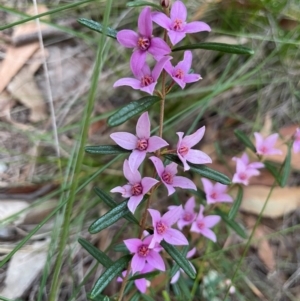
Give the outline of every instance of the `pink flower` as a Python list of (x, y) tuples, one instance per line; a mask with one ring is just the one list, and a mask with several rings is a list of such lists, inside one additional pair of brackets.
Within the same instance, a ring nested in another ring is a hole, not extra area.
[(129, 251), (134, 254), (131, 264), (132, 272), (134, 274), (143, 270), (147, 262), (154, 268), (159, 269), (157, 270), (165, 271), (165, 265), (163, 259), (155, 248), (151, 249), (150, 250), (149, 245), (152, 240), (153, 236), (151, 235), (142, 240), (136, 238), (124, 240), (124, 242)]
[(129, 86), (133, 88), (133, 89), (137, 89), (145, 92), (151, 95), (153, 95), (154, 90), (158, 79), (166, 62), (170, 60), (172, 58), (168, 56), (164, 57), (157, 62), (152, 72), (151, 71), (147, 63), (144, 63), (143, 67), (138, 69), (137, 70), (136, 65), (132, 66), (132, 73), (134, 74), (135, 78), (122, 78), (118, 80), (114, 83), (113, 87), (125, 86)]
[(133, 213), (135, 212), (136, 208), (142, 200), (144, 196), (158, 181), (155, 179), (148, 177), (141, 178), (141, 175), (137, 169), (131, 170), (129, 165), (128, 160), (125, 160), (123, 166), (123, 172), (125, 177), (129, 183), (123, 186), (119, 186), (112, 189), (110, 192), (116, 193), (121, 193), (123, 197), (130, 197), (127, 205), (129, 210)]
[(129, 164), (132, 169), (137, 169), (145, 158), (147, 152), (154, 152), (159, 149), (168, 145), (166, 141), (159, 137), (155, 136), (150, 137), (150, 122), (148, 112), (144, 112), (139, 118), (136, 126), (136, 136), (130, 133), (124, 132), (117, 132), (110, 135), (111, 138), (120, 146), (128, 150), (133, 150), (129, 158)]
[(295, 133), (294, 136), (293, 148), (293, 152), (296, 153), (300, 152), (300, 128), (297, 128)]
[[(180, 268), (175, 274), (172, 278), (170, 282), (172, 284), (176, 283), (179, 280), (180, 276), (180, 272), (184, 273), (184, 271)], [(187, 260), (188, 259), (194, 256), (196, 252), (196, 248), (195, 247), (189, 251), (186, 256)], [(195, 270), (194, 266), (190, 263), (190, 264), (194, 271), (195, 271)]]
[(240, 157), (242, 158), (233, 157), (232, 160), (237, 162), (239, 160), (243, 161), (243, 162), (247, 167), (247, 169), (259, 169), (264, 167), (264, 164), (260, 162), (251, 162), (250, 164), (249, 159), (249, 155), (248, 157), (247, 153), (242, 153), (244, 154)]
[(162, 217), (158, 210), (148, 209), (149, 212), (152, 218), (153, 227), (154, 229), (154, 233), (153, 238), (148, 248), (153, 248), (155, 245), (155, 243), (160, 243), (164, 239), (168, 243), (174, 245), (188, 245), (188, 242), (185, 236), (178, 230), (170, 228), (172, 225), (177, 222), (180, 217), (182, 210), (182, 205), (175, 208), (166, 212)]
[[(196, 214), (194, 210), (195, 206), (195, 199), (194, 197), (190, 197), (184, 206), (184, 209), (183, 207), (181, 215), (177, 223), (178, 228), (181, 230), (182, 230), (184, 226), (191, 224), (195, 219), (196, 218)], [(171, 210), (177, 207), (178, 206), (169, 206), (168, 209)]]
[(184, 171), (191, 169), (189, 168), (191, 167), (187, 164), (187, 160), (188, 161), (192, 163), (199, 164), (212, 163), (212, 161), (210, 157), (202, 151), (198, 150), (191, 149), (191, 146), (192, 147), (198, 143), (202, 138), (204, 134), (205, 130), (205, 126), (204, 126), (199, 129), (193, 134), (186, 136), (183, 138), (184, 133), (182, 132), (177, 132), (179, 139), (177, 146), (177, 154), (179, 158), (182, 162), (184, 166)]
[(165, 167), (160, 159), (154, 156), (153, 156), (149, 158), (153, 163), (155, 166), (158, 175), (161, 179), (163, 183), (166, 187), (168, 191), (169, 196), (175, 192), (175, 188), (173, 187), (179, 187), (185, 189), (190, 189), (197, 190), (196, 185), (189, 179), (185, 177), (179, 176), (175, 176), (177, 173), (177, 166), (179, 166), (175, 163), (171, 163)]
[(196, 232), (201, 234), (214, 242), (216, 242), (216, 236), (214, 232), (209, 228), (211, 228), (217, 224), (220, 220), (220, 216), (214, 215), (207, 216), (205, 217), (203, 216), (204, 206), (202, 205), (201, 204), (200, 209), (198, 216), (194, 222), (193, 223), (190, 231), (192, 232)]
[(198, 74), (190, 74), (188, 73), (191, 67), (192, 59), (192, 52), (190, 51), (185, 51), (184, 54), (184, 59), (181, 61), (174, 67), (172, 65), (169, 61), (165, 64), (164, 68), (176, 83), (183, 89), (185, 88), (186, 83), (190, 83), (195, 82), (203, 78)]
[(165, 14), (158, 12), (152, 13), (152, 20), (159, 25), (164, 28), (168, 31), (168, 35), (172, 44), (174, 45), (181, 41), (186, 35), (186, 33), (194, 33), (202, 31), (210, 31), (211, 29), (206, 23), (197, 21), (189, 23), (186, 22), (187, 14), (187, 10), (184, 4), (180, 1), (175, 1), (171, 8), (170, 15), (169, 19)]
[[(147, 287), (149, 287), (151, 282), (144, 278), (142, 278), (134, 280), (134, 283), (137, 289), (142, 293), (146, 293)], [(144, 268), (140, 271), (140, 274), (145, 274), (153, 271), (154, 270), (153, 267), (148, 264), (146, 264)], [(117, 282), (123, 282), (123, 279), (120, 277), (118, 277), (117, 280)], [(125, 277), (127, 273), (126, 269), (125, 271), (122, 272), (122, 276)]]
[(276, 154), (281, 155), (282, 153), (282, 151), (278, 149), (275, 149), (274, 147), (278, 138), (278, 134), (276, 133), (271, 135), (266, 138), (262, 138), (264, 137), (259, 133), (255, 132), (254, 134), (256, 142), (256, 153), (260, 155), (274, 155)]
[(117, 33), (117, 39), (120, 44), (127, 48), (135, 48), (130, 61), (131, 70), (138, 70), (142, 68), (146, 60), (147, 51), (156, 58), (154, 59), (158, 60), (165, 55), (170, 54), (171, 50), (167, 43), (160, 38), (156, 37), (152, 37), (152, 33), (153, 29), (152, 27), (151, 12), (150, 7), (145, 7), (141, 12), (138, 19), (138, 33), (131, 30), (122, 30)]
[(232, 197), (228, 194), (226, 193), (227, 187), (227, 185), (224, 185), (220, 183), (216, 183), (214, 186), (208, 179), (202, 178), (201, 180), (203, 185), (206, 196), (207, 204), (212, 204), (222, 202), (233, 202), (233, 201)]

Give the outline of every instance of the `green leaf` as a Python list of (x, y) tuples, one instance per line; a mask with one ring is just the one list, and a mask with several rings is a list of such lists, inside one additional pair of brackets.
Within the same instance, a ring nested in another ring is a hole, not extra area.
[(190, 278), (195, 279), (196, 275), (195, 272), (191, 266), (190, 262), (189, 262), (183, 254), (176, 248), (172, 245), (163, 240), (161, 243), (161, 245), (165, 250), (174, 260), (184, 271)]
[(102, 216), (93, 223), (92, 224), (89, 228), (89, 233), (93, 234), (97, 233), (113, 224), (121, 218), (125, 216), (130, 212), (127, 206), (127, 204), (128, 200), (125, 200)]
[(104, 154), (108, 155), (113, 154), (119, 154), (132, 152), (129, 150), (127, 150), (117, 145), (102, 145), (98, 146), (86, 146), (84, 151), (90, 154)]
[(256, 148), (252, 142), (249, 138), (245, 133), (238, 129), (234, 130), (234, 133), (240, 142), (242, 142), (242, 144), (249, 148), (255, 153), (256, 153)]
[(126, 4), (127, 7), (134, 7), (147, 6), (151, 6), (158, 10), (162, 11), (162, 7), (154, 3), (146, 1), (131, 1)]
[(240, 225), (236, 222), (234, 220), (230, 220), (227, 216), (228, 215), (220, 210), (221, 209), (216, 208), (215, 211), (229, 227), (233, 229), (237, 234), (243, 238), (247, 239), (248, 237), (247, 235)]
[[(96, 187), (95, 186), (94, 190), (97, 195), (103, 200), (106, 205), (112, 209), (119, 205), (119, 203), (115, 202), (106, 192)], [(128, 209), (128, 213), (123, 217), (126, 219), (130, 222), (134, 223), (138, 225), (139, 225), (139, 223), (138, 221)]]
[(292, 144), (289, 144), (288, 146), (288, 150), (287, 155), (284, 162), (283, 163), (282, 171), (280, 179), (280, 186), (283, 187), (286, 185), (290, 172), (291, 166), (291, 150)]
[(178, 47), (175, 47), (172, 51), (172, 52), (184, 50), (195, 49), (203, 49), (217, 51), (227, 53), (237, 54), (248, 55), (253, 55), (254, 53), (255, 52), (251, 49), (240, 45), (233, 45), (221, 43), (199, 43), (195, 44), (191, 44)]
[(101, 24), (95, 21), (88, 19), (84, 18), (80, 18), (76, 21), (82, 25), (85, 26), (90, 29), (102, 34), (104, 34), (109, 37), (116, 39), (117, 31), (114, 29), (109, 27), (105, 27)]
[(118, 260), (103, 273), (96, 282), (91, 292), (91, 297), (94, 298), (101, 293), (106, 286), (120, 273), (121, 273), (124, 268), (125, 270), (125, 268), (131, 259), (132, 255), (127, 255), (122, 257)]
[(114, 262), (103, 252), (86, 240), (82, 238), (79, 238), (78, 241), (84, 249), (88, 251), (88, 253), (106, 268), (109, 268)]
[(238, 191), (236, 199), (233, 204), (230, 211), (229, 212), (228, 217), (230, 220), (235, 218), (236, 215), (240, 207), (242, 201), (243, 195), (243, 189), (241, 185), (238, 186)]
[[(176, 263), (174, 263), (172, 268), (170, 272), (170, 277), (173, 277), (180, 268), (178, 264)], [(182, 253), (182, 254), (186, 259), (186, 257), (188, 250), (188, 246), (184, 246), (181, 253)]]
[(89, 300), (98, 301), (109, 301), (113, 300), (111, 299), (107, 296), (103, 295), (91, 296), (90, 292), (89, 294), (88, 292), (87, 296)]
[(107, 122), (109, 126), (113, 127), (121, 124), (125, 122), (134, 116), (139, 114), (145, 111), (161, 99), (160, 97), (154, 96), (147, 96), (135, 101), (134, 101), (126, 105), (120, 109), (115, 113), (109, 117)]
[(146, 279), (156, 276), (162, 272), (159, 271), (152, 271), (152, 272), (141, 274), (135, 275), (129, 278), (128, 280), (131, 281), (138, 279), (146, 278)]
[(272, 174), (279, 185), (281, 185), (281, 179), (279, 171), (277, 167), (277, 164), (275, 164), (272, 162), (268, 161), (264, 161), (264, 164), (267, 170)]
[(141, 297), (146, 301), (155, 301), (153, 298), (148, 295), (144, 294), (141, 294)]
[[(231, 180), (225, 175), (204, 165), (198, 164), (193, 164), (189, 162), (190, 170), (206, 178), (208, 178), (220, 183), (227, 185), (231, 184)], [(168, 155), (164, 155), (164, 157), (182, 166), (182, 163), (179, 158), (175, 155), (171, 154), (166, 154)]]
[(181, 291), (185, 297), (185, 300), (190, 300), (191, 297), (190, 290), (187, 285), (187, 281), (182, 278), (179, 278), (178, 282), (177, 282), (181, 290)]
[(130, 301), (139, 301), (140, 299), (140, 292), (136, 292), (129, 300)]
[(124, 243), (121, 243), (116, 245), (113, 247), (113, 249), (116, 253), (117, 252), (129, 253), (129, 251)]

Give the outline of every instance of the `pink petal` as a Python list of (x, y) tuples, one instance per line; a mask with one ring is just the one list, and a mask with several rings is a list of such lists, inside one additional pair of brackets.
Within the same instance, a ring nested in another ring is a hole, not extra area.
[(143, 195), (138, 195), (140, 196), (132, 196), (129, 200), (127, 204), (128, 209), (134, 214), (135, 211), (138, 205), (139, 205), (143, 198)]
[(193, 248), (187, 253), (186, 258), (188, 259), (194, 256), (196, 252), (196, 248), (195, 247)]
[(114, 188), (111, 190), (110, 191), (110, 192), (115, 193), (121, 193), (122, 195), (122, 197), (131, 197), (132, 193), (131, 192), (131, 187), (133, 186), (129, 185), (124, 185), (123, 187), (119, 186)]
[(151, 45), (148, 49), (148, 52), (153, 55), (156, 60), (160, 60), (164, 55), (168, 55), (171, 51), (170, 47), (168, 45), (165, 41), (160, 38), (156, 37), (155, 37), (151, 39)]
[(117, 37), (118, 42), (123, 46), (127, 48), (134, 48), (137, 46), (139, 37), (137, 33), (131, 30), (122, 30), (118, 32), (116, 37)]
[(172, 77), (174, 68), (170, 62), (168, 60), (164, 66), (165, 71)]
[(187, 239), (186, 238), (180, 231), (175, 229), (169, 228), (164, 234), (164, 240), (170, 244), (175, 245), (187, 245), (189, 244)]
[(204, 228), (206, 229), (202, 229), (200, 232), (201, 234), (214, 242), (218, 241), (217, 240), (215, 233), (210, 229), (208, 228)]
[(176, 223), (181, 216), (183, 211), (183, 209), (181, 205), (175, 208), (171, 210), (170, 210), (163, 215), (161, 219), (169, 226), (171, 226)]
[(186, 211), (190, 212), (194, 212), (195, 204), (196, 206), (195, 199), (194, 197), (190, 197), (185, 204), (184, 209)]
[(203, 22), (197, 21), (193, 21), (195, 22), (191, 22), (185, 25), (184, 30), (184, 32), (189, 33), (194, 33), (203, 31), (207, 31), (210, 32), (211, 30), (210, 26), (207, 24)]
[(158, 158), (154, 156), (153, 156), (149, 158), (153, 163), (157, 172), (157, 173), (160, 177), (161, 175), (165, 169), (163, 164), (161, 160)]
[(163, 181), (163, 183), (167, 189), (168, 191), (168, 196), (173, 195), (171, 194), (175, 193), (176, 190), (175, 189), (172, 185), (168, 184)]
[(181, 41), (186, 35), (184, 32), (170, 31), (169, 30), (168, 35), (173, 46), (174, 45), (175, 45)]
[(138, 19), (138, 30), (140, 34), (144, 37), (151, 37), (152, 35), (152, 23), (151, 12), (150, 7), (145, 7), (141, 12)]
[(157, 83), (156, 81), (151, 84), (147, 86), (143, 87), (140, 88), (140, 90), (147, 93), (151, 95), (153, 95), (155, 88), (155, 87)]
[[(180, 89), (184, 89), (186, 85), (186, 84), (183, 80), (178, 78), (174, 76), (174, 77), (171, 78), (182, 88)], [(176, 68), (175, 69), (176, 71)]]
[(186, 221), (182, 219), (179, 219), (177, 223), (177, 225), (179, 229), (180, 230), (181, 230), (186, 226), (192, 223), (193, 221), (194, 220), (188, 221)]
[(187, 74), (183, 77), (185, 78), (183, 79), (185, 83), (192, 83), (200, 80), (201, 79), (202, 79), (200, 75), (198, 74)]
[(171, 184), (175, 187), (179, 187), (184, 189), (188, 189), (197, 190), (196, 186), (193, 181), (185, 177), (180, 176), (175, 176), (173, 179), (173, 183)]
[(160, 149), (169, 145), (165, 140), (157, 136), (153, 136), (148, 139), (148, 145), (147, 152), (154, 152), (159, 149)]
[(190, 148), (197, 144), (203, 138), (205, 131), (205, 126), (203, 126), (194, 133), (190, 135), (186, 136), (183, 138), (183, 142)]
[(251, 163), (246, 167), (250, 169), (255, 169), (264, 168), (264, 164), (260, 162), (253, 162)]
[(244, 165), (248, 165), (249, 161), (249, 157), (248, 157), (247, 153), (243, 153), (243, 154), (240, 159), (246, 164)]
[(163, 271), (165, 271), (165, 266), (164, 262), (162, 258), (158, 253), (153, 250), (151, 250), (148, 254), (147, 258), (147, 262), (152, 266), (157, 269)]
[(214, 187), (211, 181), (205, 178), (201, 178), (201, 179), (205, 193), (208, 195), (210, 195), (213, 191), (213, 187)]
[(144, 112), (139, 118), (137, 122), (136, 129), (136, 133), (138, 138), (143, 139), (148, 139), (150, 136), (150, 121), (149, 117), (148, 112)]
[(146, 294), (147, 288), (147, 280), (144, 278), (140, 278), (142, 279), (138, 279), (134, 280), (135, 285), (140, 292), (144, 294), (145, 292)]
[(135, 274), (136, 272), (140, 272), (144, 267), (146, 262), (146, 258), (145, 257), (141, 257), (137, 254), (135, 254), (132, 259), (131, 263), (132, 273)]
[(265, 139), (264, 144), (272, 148), (275, 144), (277, 140), (279, 135), (276, 133), (273, 134), (269, 136)]
[(141, 84), (140, 81), (134, 78), (121, 78), (114, 83), (113, 87), (125, 86), (129, 86), (133, 88), (134, 89), (139, 89), (141, 88)]
[(144, 177), (141, 182), (143, 187), (143, 195), (145, 195), (153, 186), (159, 182), (158, 180), (148, 177)]
[(190, 149), (185, 157), (187, 161), (188, 161), (195, 164), (201, 164), (212, 163), (212, 161), (210, 157), (206, 154), (203, 152), (198, 150)]
[(147, 52), (136, 49), (133, 53), (130, 60), (130, 67), (134, 75), (138, 75), (143, 67), (146, 61)]
[(140, 78), (146, 75), (150, 75), (151, 73), (151, 71), (149, 66), (146, 62), (141, 70), (140, 75), (139, 74)]
[(242, 180), (239, 175), (238, 173), (235, 173), (232, 180), (232, 183), (240, 183), (245, 185), (246, 187), (249, 183), (249, 179), (247, 178)]
[(130, 133), (124, 132), (117, 132), (110, 135), (111, 139), (115, 141), (115, 143), (116, 143), (123, 148), (128, 150), (132, 150), (136, 148), (137, 142), (137, 137), (134, 135)]
[(143, 241), (139, 239), (135, 238), (131, 239), (128, 239), (123, 241), (127, 248), (131, 253), (137, 253), (138, 249), (139, 246), (143, 244)]
[(236, 161), (236, 169), (237, 173), (242, 173), (246, 172), (247, 167), (243, 161), (241, 159), (237, 158)]
[(162, 58), (158, 61), (153, 69), (152, 74), (154, 80), (157, 81), (166, 63), (172, 59), (172, 57), (168, 56), (166, 56)]
[(160, 26), (166, 29), (170, 29), (171, 25), (171, 19), (167, 17), (164, 13), (157, 12), (153, 12), (155, 13), (152, 13), (152, 21), (159, 25)]
[(226, 191), (228, 186), (220, 183), (216, 183), (214, 186), (214, 190), (218, 193), (224, 193)]
[(177, 282), (179, 280), (180, 276), (180, 271), (179, 269), (171, 279), (170, 283), (173, 284)]
[(184, 167), (184, 171), (186, 171), (190, 169), (190, 167), (187, 163), (186, 159), (183, 157), (177, 152), (177, 154), (179, 158), (182, 162)]
[(233, 198), (228, 194), (220, 194), (218, 197), (217, 201), (220, 202), (233, 202)]
[(158, 234), (156, 230), (156, 223), (152, 226), (154, 226), (154, 233), (153, 238), (149, 246), (147, 246), (151, 249), (155, 248), (157, 244), (158, 244), (162, 241), (163, 237), (163, 236)]
[(256, 142), (256, 149), (259, 149), (262, 145), (264, 140), (262, 135), (259, 133), (255, 132), (254, 134)]
[(141, 176), (138, 170), (136, 169), (131, 169), (130, 164), (129, 166), (129, 161), (126, 159), (123, 164), (123, 172), (125, 177), (129, 182), (132, 185), (136, 184), (141, 182)]
[(159, 212), (159, 211), (152, 209), (148, 209), (148, 211), (150, 214), (152, 218), (152, 223), (154, 228), (156, 224), (161, 218), (161, 216)]
[(216, 225), (221, 219), (221, 217), (216, 215), (209, 215), (211, 216), (207, 216), (203, 218), (204, 222), (205, 222), (205, 226), (208, 228), (210, 228)]
[(204, 207), (203, 205), (200, 205), (200, 208), (199, 213), (197, 218), (198, 219), (196, 220), (203, 219), (203, 215)]
[(141, 164), (144, 160), (146, 156), (146, 151), (133, 150), (129, 157), (129, 165), (131, 169), (136, 170), (138, 169)]
[(196, 221), (194, 222), (193, 222), (191, 227), (190, 230), (192, 232), (200, 233), (201, 230), (199, 228)]
[(192, 63), (192, 52), (190, 51), (185, 51), (184, 54), (184, 58), (182, 62), (185, 66), (186, 70), (185, 68), (186, 73), (188, 72), (191, 67)]
[(185, 5), (180, 1), (175, 1), (172, 6), (171, 8), (170, 15), (172, 21), (178, 18), (178, 19), (182, 19), (180, 20), (185, 21), (187, 16), (187, 10)]

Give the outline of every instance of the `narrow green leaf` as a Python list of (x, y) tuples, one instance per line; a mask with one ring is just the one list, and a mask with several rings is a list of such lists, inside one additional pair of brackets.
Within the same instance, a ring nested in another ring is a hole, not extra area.
[(179, 296), (179, 300), (183, 300), (181, 298), (182, 294), (179, 286), (178, 283), (174, 283), (173, 285), (172, 283), (172, 286), (174, 293), (178, 298)]
[(129, 301), (139, 301), (140, 299), (140, 293), (138, 292), (136, 292), (130, 299)]
[(131, 281), (138, 279), (146, 278), (146, 279), (156, 276), (162, 272), (159, 271), (155, 271), (151, 272), (142, 274), (135, 275), (129, 278), (128, 280)]
[[(206, 178), (208, 178), (220, 183), (227, 185), (231, 184), (231, 180), (225, 175), (204, 165), (188, 163), (190, 167), (190, 170)], [(182, 163), (179, 158), (175, 155), (171, 154), (166, 154), (168, 155), (164, 155), (164, 157), (182, 166)]]
[[(170, 272), (170, 277), (173, 277), (180, 268), (178, 264), (175, 262), (173, 265), (173, 266)], [(186, 257), (188, 250), (188, 246), (184, 246), (181, 253), (182, 253), (182, 254), (186, 259)]]
[(128, 214), (130, 212), (127, 206), (127, 204), (128, 200), (125, 200), (102, 216), (93, 223), (92, 224), (89, 228), (89, 233), (93, 234), (97, 233), (113, 224), (121, 218)]
[(153, 298), (148, 295), (144, 294), (141, 294), (141, 297), (146, 301), (155, 301)]
[(272, 174), (279, 185), (281, 185), (281, 179), (279, 171), (277, 167), (277, 165), (272, 162), (268, 161), (264, 161), (264, 164), (267, 170)]
[(85, 250), (94, 258), (106, 268), (109, 268), (114, 262), (103, 252), (86, 240), (82, 238), (79, 238), (78, 241)]
[(120, 109), (115, 113), (109, 117), (107, 122), (109, 126), (113, 127), (121, 124), (125, 122), (134, 116), (141, 113), (145, 111), (153, 105), (160, 100), (160, 97), (154, 96), (147, 96), (135, 101), (134, 101), (126, 105)]
[[(115, 202), (106, 192), (96, 187), (95, 186), (94, 190), (97, 195), (103, 200), (106, 205), (112, 209), (119, 205), (119, 203)], [(128, 209), (128, 213), (123, 217), (126, 219), (130, 222), (134, 223), (138, 225), (139, 225), (139, 223), (138, 221)]]
[(248, 237), (244, 230), (242, 228), (238, 223), (233, 220), (231, 220), (226, 216), (228, 215), (220, 210), (221, 209), (216, 208), (215, 210), (216, 214), (220, 216), (225, 223), (231, 228), (240, 236), (243, 238), (247, 239)]
[(138, 1), (131, 1), (126, 4), (127, 7), (136, 7), (147, 6), (151, 6), (158, 10), (162, 11), (162, 7), (154, 3), (146, 1), (142, 1), (136, 0)]
[(129, 251), (124, 243), (121, 243), (116, 245), (113, 247), (113, 249), (116, 253), (117, 252), (129, 253)]
[(109, 296), (101, 295), (93, 296), (89, 293), (88, 292), (87, 296), (89, 300), (98, 301), (111, 301), (113, 300), (108, 297)]
[(228, 217), (230, 220), (235, 218), (236, 215), (240, 207), (242, 201), (243, 195), (243, 189), (241, 185), (238, 186), (238, 191), (236, 199), (233, 204), (230, 211), (229, 212)]
[(185, 300), (190, 300), (191, 297), (190, 290), (187, 285), (186, 279), (185, 281), (183, 278), (179, 278), (178, 282), (177, 282), (182, 292), (185, 297)]
[(104, 154), (108, 155), (113, 154), (119, 154), (132, 152), (117, 145), (101, 145), (99, 146), (86, 146), (84, 151), (90, 154)]
[(123, 269), (125, 269), (132, 256), (131, 255), (127, 255), (122, 257), (118, 260), (103, 273), (96, 282), (91, 292), (91, 297), (94, 298), (101, 293), (106, 286), (120, 273), (121, 273)]
[(183, 254), (176, 248), (172, 245), (163, 240), (161, 243), (161, 245), (165, 250), (174, 260), (184, 271), (190, 278), (195, 279), (196, 275), (195, 272), (191, 266), (190, 262), (189, 262)]
[(101, 24), (95, 21), (88, 19), (84, 18), (80, 18), (76, 21), (82, 25), (85, 26), (90, 29), (102, 34), (104, 34), (109, 37), (116, 39), (117, 31), (114, 29), (109, 27), (105, 27)]
[(217, 51), (227, 53), (237, 54), (248, 55), (253, 55), (254, 53), (255, 52), (251, 49), (240, 45), (233, 45), (221, 43), (199, 43), (195, 44), (191, 44), (178, 47), (175, 47), (172, 51), (172, 52), (184, 50), (195, 49), (203, 49)]
[(252, 142), (249, 138), (245, 133), (238, 129), (234, 130), (234, 133), (240, 142), (242, 142), (242, 144), (249, 148), (255, 153), (256, 153), (256, 148)]
[(286, 185), (290, 172), (291, 168), (291, 150), (292, 144), (289, 144), (288, 146), (288, 150), (287, 155), (284, 162), (283, 163), (282, 171), (280, 179), (280, 186), (283, 187)]

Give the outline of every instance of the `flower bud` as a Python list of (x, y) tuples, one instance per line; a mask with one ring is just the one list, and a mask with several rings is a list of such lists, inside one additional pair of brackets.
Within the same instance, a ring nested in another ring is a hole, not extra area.
[(170, 0), (160, 0), (160, 3), (163, 8), (168, 8), (170, 5)]

